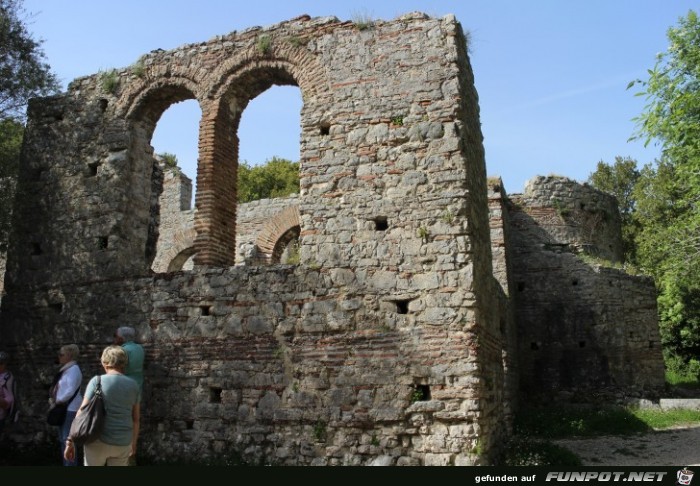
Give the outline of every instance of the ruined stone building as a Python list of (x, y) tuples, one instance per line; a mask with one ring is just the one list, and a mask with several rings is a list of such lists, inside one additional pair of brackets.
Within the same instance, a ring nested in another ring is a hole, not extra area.
[[(74, 80), (64, 94), (30, 102), (0, 314), (0, 343), (11, 354), (23, 395), (24, 417), (10, 435), (18, 444), (52, 439), (53, 430), (44, 424), (47, 390), (54, 371), (53, 357), (59, 344), (77, 342), (86, 379), (99, 370), (99, 355), (118, 325), (134, 325), (147, 351), (140, 453), (172, 460), (237, 455), (247, 461), (291, 465), (465, 465), (490, 463), (509, 433), (515, 407), (544, 400), (588, 401), (602, 395), (621, 398), (658, 392), (664, 381), (653, 281), (614, 268), (621, 259), (620, 221), (614, 198), (561, 177), (534, 177), (521, 194), (507, 194), (499, 179), (486, 177), (478, 103), (462, 28), (454, 17), (433, 18), (413, 13), (366, 28), (332, 18), (301, 17), (266, 28), (256, 27), (169, 51), (153, 51), (128, 68)], [(237, 128), (246, 104), (273, 85), (298, 85), (303, 97), (300, 140), (300, 194), (295, 197), (236, 205)], [(161, 170), (149, 142), (160, 116), (172, 103), (196, 99), (202, 111), (195, 209), (187, 207), (191, 186), (176, 172)]]

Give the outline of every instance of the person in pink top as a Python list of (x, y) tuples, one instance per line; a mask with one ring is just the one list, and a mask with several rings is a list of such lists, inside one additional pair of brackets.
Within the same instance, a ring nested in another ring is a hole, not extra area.
[(3, 351), (0, 351), (0, 437), (2, 435), (7, 417), (14, 404), (15, 398), (13, 394), (14, 386), (14, 378), (12, 373), (6, 368), (9, 361), (9, 354)]

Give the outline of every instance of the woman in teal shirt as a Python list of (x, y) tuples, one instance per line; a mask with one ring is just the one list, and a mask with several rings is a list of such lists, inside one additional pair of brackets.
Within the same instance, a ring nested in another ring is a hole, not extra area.
[[(104, 349), (100, 360), (106, 373), (100, 376), (106, 415), (106, 419), (102, 433), (98, 439), (84, 446), (84, 466), (127, 466), (131, 456), (135, 455), (139, 432), (141, 392), (138, 384), (132, 379), (125, 376), (124, 372), (128, 359), (126, 352), (121, 346), (113, 345)], [(87, 385), (81, 409), (87, 404), (95, 392), (97, 377), (93, 377)], [(69, 437), (66, 443), (64, 454), (67, 460), (75, 456), (75, 446)]]

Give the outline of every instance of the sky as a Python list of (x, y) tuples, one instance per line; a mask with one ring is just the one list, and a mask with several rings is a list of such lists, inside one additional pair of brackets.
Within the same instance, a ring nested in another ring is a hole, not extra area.
[[(644, 96), (635, 96), (638, 88), (626, 89), (631, 80), (648, 78), (647, 70), (653, 68), (658, 55), (668, 49), (667, 31), (692, 9), (698, 13), (697, 0), (487, 0), (321, 1), (267, 0), (262, 3), (225, 0), (24, 0), (28, 29), (36, 39), (41, 39), (45, 58), (65, 89), (74, 78), (133, 64), (142, 55), (159, 48), (167, 50), (256, 26), (269, 26), (301, 15), (334, 16), (343, 21), (364, 18), (391, 20), (407, 12), (421, 11), (435, 18), (453, 13), (470, 37), (470, 58), (478, 94), (488, 176), (501, 176), (507, 193), (522, 193), (526, 181), (537, 175), (558, 175), (584, 182), (601, 161), (612, 164), (617, 156), (634, 158), (640, 167), (659, 158), (659, 146), (630, 140), (637, 130), (633, 118), (641, 114), (647, 101)], [(296, 87), (273, 87), (252, 101), (243, 114), (239, 131), (239, 159), (253, 165), (278, 157), (299, 161), (301, 92)], [(175, 153), (185, 173), (195, 179), (199, 108), (194, 100), (174, 105), (162, 115), (151, 142), (157, 153)]]

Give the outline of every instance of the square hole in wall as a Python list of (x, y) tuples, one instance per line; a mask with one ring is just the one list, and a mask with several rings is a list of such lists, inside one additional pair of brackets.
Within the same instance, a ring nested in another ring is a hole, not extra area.
[(399, 314), (408, 314), (409, 312), (409, 304), (411, 300), (409, 299), (402, 299), (400, 300), (395, 300), (394, 303), (396, 306), (396, 313)]
[(539, 350), (539, 344), (536, 342), (531, 342), (530, 345), (530, 349), (535, 351), (538, 350)]
[(383, 216), (379, 216), (374, 219), (375, 229), (377, 231), (386, 231), (388, 228), (388, 222), (387, 217)]
[(87, 164), (87, 168), (86, 175), (88, 177), (93, 177), (97, 176), (99, 163), (95, 162), (93, 162)]
[(209, 392), (209, 402), (212, 403), (221, 403), (222, 401), (222, 388), (218, 387), (210, 387)]
[(517, 290), (520, 292), (524, 291), (525, 287), (525, 283), (523, 282), (518, 282), (517, 285)]
[(97, 240), (97, 245), (98, 249), (103, 250), (107, 249), (109, 245), (109, 240), (107, 236), (99, 236)]
[(584, 341), (579, 341), (579, 343), (578, 343), (580, 348), (585, 348), (586, 346), (586, 342)]
[(330, 131), (330, 123), (328, 122), (321, 122), (319, 125), (319, 134), (323, 136), (325, 136), (329, 135)]
[(189, 419), (185, 420), (185, 426), (187, 430), (192, 430), (194, 427), (194, 420), (192, 419)]
[(411, 402), (424, 401), (431, 400), (430, 386), (425, 384), (417, 384), (413, 386), (413, 390), (411, 396)]
[(200, 307), (200, 311), (202, 316), (209, 316), (210, 314), (211, 306), (209, 305), (201, 305)]
[(50, 309), (57, 313), (61, 313), (63, 309), (63, 303), (61, 302), (55, 302), (53, 303), (49, 303), (48, 305), (49, 309)]
[(40, 243), (34, 242), (33, 241), (30, 245), (30, 254), (34, 256), (42, 255), (43, 253)]

